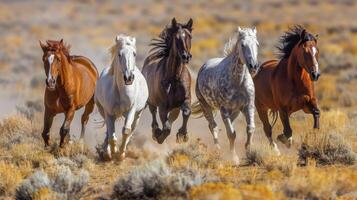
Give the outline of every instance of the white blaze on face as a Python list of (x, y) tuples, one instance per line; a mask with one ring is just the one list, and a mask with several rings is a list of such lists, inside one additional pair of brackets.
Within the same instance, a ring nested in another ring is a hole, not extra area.
[(52, 53), (49, 57), (48, 55), (48, 62), (49, 66), (48, 77), (47, 76), (48, 80), (49, 80), (53, 79), (52, 78), (51, 72), (52, 64), (54, 60), (54, 56)]
[(317, 51), (316, 47), (312, 47), (313, 60), (316, 72), (319, 72), (319, 65), (316, 58)]

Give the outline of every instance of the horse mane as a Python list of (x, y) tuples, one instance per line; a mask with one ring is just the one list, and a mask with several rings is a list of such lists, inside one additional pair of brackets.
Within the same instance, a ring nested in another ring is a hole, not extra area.
[[(159, 59), (167, 58), (169, 55), (172, 44), (173, 37), (173, 33), (177, 30), (173, 28), (172, 25), (166, 25), (166, 26), (161, 32), (157, 38), (152, 39), (151, 43), (150, 44), (152, 47), (149, 52), (150, 52), (150, 55), (148, 56), (148, 60), (151, 61)], [(182, 24), (178, 23), (177, 22), (177, 26), (183, 26)]]
[[(303, 26), (299, 25), (295, 25), (295, 26), (291, 28), (282, 35), (279, 40), (280, 45), (276, 47), (278, 48), (279, 54), (280, 59), (288, 59), (294, 47), (301, 41), (302, 41), (301, 34), (304, 29), (305, 31), (305, 28)], [(306, 34), (305, 38), (303, 38), (304, 41), (308, 41), (315, 40), (317, 39), (310, 33), (306, 32)]]
[(70, 50), (71, 46), (70, 45), (65, 43), (61, 43), (61, 41), (51, 40), (46, 40), (46, 49), (49, 51), (57, 51), (59, 50), (63, 52), (63, 53), (66, 57), (68, 61), (68, 62), (72, 62), (72, 60), (70, 54)]
[(118, 54), (119, 48), (117, 43), (116, 43), (110, 47), (109, 50), (111, 57), (111, 65), (109, 67), (109, 74), (113, 75), (114, 73), (114, 68), (113, 66), (115, 61), (116, 63), (116, 55)]

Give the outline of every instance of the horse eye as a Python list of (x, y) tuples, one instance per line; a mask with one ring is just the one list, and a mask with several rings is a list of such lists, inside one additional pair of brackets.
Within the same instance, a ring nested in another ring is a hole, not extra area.
[(133, 52), (134, 57), (136, 57), (136, 52)]

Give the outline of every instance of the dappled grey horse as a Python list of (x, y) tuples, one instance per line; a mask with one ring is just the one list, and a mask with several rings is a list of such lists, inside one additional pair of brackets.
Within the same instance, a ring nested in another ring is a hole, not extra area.
[(249, 148), (255, 128), (254, 117), (255, 108), (254, 103), (255, 93), (253, 81), (251, 75), (255, 74), (259, 66), (257, 58), (259, 44), (256, 37), (256, 29), (242, 28), (238, 27), (237, 33), (225, 46), (225, 58), (214, 58), (207, 61), (201, 68), (198, 74), (196, 86), (196, 93), (198, 100), (192, 107), (192, 114), (197, 116), (202, 113), (209, 122), (209, 128), (213, 136), (215, 145), (219, 148), (218, 139), (218, 129), (217, 124), (214, 119), (213, 110), (220, 110), (221, 116), (225, 125), (230, 144), (230, 150), (232, 155), (232, 159), (235, 164), (239, 164), (239, 159), (236, 153), (234, 144), (236, 136), (236, 133), (233, 127), (233, 122), (241, 111), (244, 115), (247, 123), (247, 141), (245, 145), (246, 149)]

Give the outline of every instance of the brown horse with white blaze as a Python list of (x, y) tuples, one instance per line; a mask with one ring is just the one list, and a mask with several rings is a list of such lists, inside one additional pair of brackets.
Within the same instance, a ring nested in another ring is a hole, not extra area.
[(84, 112), (81, 118), (82, 127), (81, 132), (81, 139), (83, 138), (85, 131), (85, 127), (89, 118), (89, 114), (94, 110), (94, 92), (98, 74), (96, 67), (88, 58), (81, 56), (70, 56), (69, 51), (69, 45), (64, 45), (63, 40), (57, 41), (51, 40), (47, 40), (45, 45), (40, 40), (40, 45), (43, 51), (43, 55), (42, 59), (44, 64), (44, 68), (46, 75), (46, 86), (44, 98), (45, 109), (44, 118), (44, 125), (42, 135), (46, 148), (49, 144), (49, 132), (55, 115), (61, 113), (65, 113), (65, 119), (60, 130), (60, 147), (63, 147), (69, 140), (70, 125), (74, 115), (75, 111), (85, 106)]
[(296, 26), (284, 34), (280, 39), (281, 46), (278, 48), (281, 54), (281, 59), (268, 61), (262, 64), (259, 73), (254, 77), (255, 91), (256, 95), (255, 102), (257, 111), (264, 127), (264, 131), (271, 145), (279, 153), (278, 149), (272, 138), (272, 127), (269, 121), (268, 114), (269, 108), (275, 116), (274, 124), (278, 113), (284, 128), (283, 133), (276, 138), (290, 148), (292, 141), (292, 130), (290, 126), (289, 117), (292, 113), (302, 109), (306, 113), (312, 114), (314, 119), (314, 128), (319, 128), (319, 117), (320, 113), (317, 102), (314, 85), (314, 81), (317, 81), (320, 75), (318, 62), (319, 52), (317, 45), (317, 37), (308, 32), (302, 26)]

